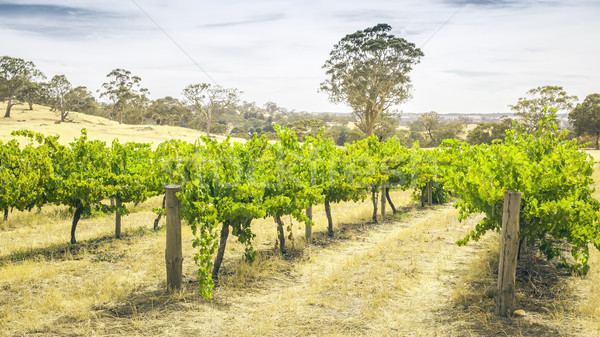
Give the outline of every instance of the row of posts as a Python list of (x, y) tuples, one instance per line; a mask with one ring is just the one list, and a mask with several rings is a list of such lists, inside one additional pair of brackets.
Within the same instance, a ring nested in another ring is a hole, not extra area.
[[(502, 224), (502, 233), (498, 275), (498, 289), (496, 305), (497, 313), (502, 316), (513, 314), (514, 307), (516, 270), (519, 244), (519, 214), (521, 198), (521, 192), (505, 191)], [(182, 266), (181, 223), (180, 202), (175, 194), (181, 190), (180, 185), (169, 185), (165, 187), (166, 199), (166, 248), (165, 253), (167, 277), (167, 289), (180, 290), (182, 282)], [(382, 185), (381, 212), (385, 217), (385, 187)], [(305, 237), (309, 242), (312, 234), (312, 227), (307, 225), (305, 229)], [(431, 183), (427, 183), (428, 204), (431, 204)], [(306, 209), (306, 216), (312, 220), (312, 206)]]

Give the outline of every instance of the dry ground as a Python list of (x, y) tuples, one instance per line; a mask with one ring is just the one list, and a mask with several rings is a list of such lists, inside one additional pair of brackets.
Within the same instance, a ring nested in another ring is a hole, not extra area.
[[(132, 208), (132, 214), (123, 219), (124, 239), (113, 239), (113, 216), (98, 216), (81, 220), (78, 230), (79, 245), (68, 246), (71, 213), (63, 207), (47, 206), (39, 211), (11, 213), (7, 222), (0, 222), (0, 336), (65, 336), (88, 335), (113, 336), (484, 336), (600, 336), (600, 254), (592, 249), (591, 272), (585, 277), (571, 276), (547, 263), (532, 248), (519, 265), (516, 306), (526, 312), (524, 317), (501, 318), (493, 313), (498, 253), (498, 234), (490, 233), (479, 241), (460, 248), (453, 243), (474, 226), (478, 217), (459, 224), (456, 210), (449, 205), (421, 208), (410, 201), (409, 193), (396, 191), (391, 197), (403, 211), (403, 216), (388, 217), (382, 224), (369, 223), (371, 202), (332, 205), (336, 232), (333, 238), (326, 237), (326, 220), (322, 207), (315, 207), (314, 243), (305, 247), (303, 225), (294, 223), (291, 254), (280, 257), (275, 248), (276, 229), (272, 219), (257, 220), (253, 224), (259, 257), (252, 266), (241, 261), (243, 247), (231, 237), (222, 270), (221, 282), (212, 300), (201, 299), (196, 289), (191, 231), (183, 226), (185, 288), (179, 293), (165, 292), (164, 230), (151, 231), (154, 214), (149, 210), (160, 205), (158, 197)], [(600, 181), (600, 169), (596, 166), (595, 181)]]
[[(71, 112), (68, 117), (69, 122), (57, 123), (61, 117), (47, 107), (34, 105), (33, 110), (29, 110), (27, 105), (16, 105), (11, 110), (11, 118), (0, 118), (0, 140), (4, 141), (14, 138), (9, 134), (14, 130), (27, 129), (47, 135), (60, 135), (59, 141), (65, 145), (81, 135), (81, 129), (85, 127), (88, 132), (88, 138), (101, 140), (110, 145), (113, 139), (117, 138), (122, 142), (132, 141), (139, 142), (152, 142), (154, 146), (166, 140), (175, 138), (190, 142), (194, 142), (198, 137), (205, 134), (199, 131), (185, 128), (159, 125), (126, 125), (100, 117), (83, 114), (75, 112)], [(0, 111), (4, 112), (6, 108), (6, 102), (0, 102)], [(224, 136), (212, 135), (218, 139), (224, 139)], [(236, 141), (246, 141), (236, 137)]]

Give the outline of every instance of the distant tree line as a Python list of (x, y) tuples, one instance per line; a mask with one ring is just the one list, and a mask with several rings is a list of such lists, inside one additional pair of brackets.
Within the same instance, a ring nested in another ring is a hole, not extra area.
[[(406, 127), (400, 127), (401, 114), (389, 111), (392, 102), (396, 104), (409, 98), (410, 79), (406, 76), (385, 76), (392, 71), (401, 71), (406, 75), (423, 54), (414, 45), (386, 33), (392, 28), (386, 25), (379, 25), (347, 36), (335, 46), (331, 57), (324, 66), (329, 77), (321, 86), (321, 91), (329, 93), (331, 101), (348, 103), (355, 111), (352, 115), (314, 114), (286, 109), (270, 101), (261, 106), (255, 103), (241, 100), (242, 90), (204, 83), (190, 84), (181, 91), (182, 99), (168, 96), (152, 100), (148, 97), (151, 92), (141, 84), (141, 78), (124, 69), (113, 69), (97, 94), (107, 102), (98, 102), (91, 91), (84, 86), (73, 86), (65, 75), (56, 75), (49, 79), (31, 61), (5, 56), (0, 59), (0, 100), (7, 103), (4, 117), (9, 118), (13, 105), (23, 103), (32, 111), (34, 104), (49, 106), (58, 116), (57, 122), (70, 121), (69, 115), (72, 111), (105, 117), (120, 123), (178, 126), (201, 130), (208, 135), (212, 133), (244, 138), (265, 134), (276, 140), (274, 125), (282, 125), (294, 130), (302, 142), (307, 136), (315, 136), (322, 132), (339, 146), (375, 135), (382, 141), (396, 136), (404, 146), (410, 146), (417, 140), (422, 147), (436, 147), (445, 139), (454, 138), (464, 139), (473, 144), (490, 143), (503, 140), (513, 123), (511, 118), (469, 126), (473, 122), (466, 118), (451, 122), (435, 111), (424, 113)], [(539, 122), (549, 114), (567, 115), (573, 135), (583, 143), (590, 142), (600, 149), (600, 94), (589, 94), (581, 104), (576, 96), (568, 95), (561, 86), (542, 86), (530, 90), (513, 105), (509, 106), (521, 123), (533, 134), (539, 127)], [(376, 64), (383, 64), (378, 58), (382, 51), (394, 56), (386, 58), (384, 70), (378, 65), (369, 78), (381, 78), (376, 82), (386, 86), (376, 89), (352, 74), (358, 68), (364, 75)], [(379, 44), (369, 44), (374, 38)], [(353, 67), (343, 68), (353, 62)], [(387, 95), (379, 95), (387, 90)]]

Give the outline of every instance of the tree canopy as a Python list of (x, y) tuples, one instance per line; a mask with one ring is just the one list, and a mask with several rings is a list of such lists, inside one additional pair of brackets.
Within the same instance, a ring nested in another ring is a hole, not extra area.
[(200, 117), (200, 124), (205, 126), (207, 136), (210, 135), (211, 129), (217, 118), (227, 110), (234, 108), (239, 101), (239, 97), (242, 92), (237, 89), (229, 88), (224, 88), (218, 85), (214, 86), (206, 83), (200, 84), (192, 84), (183, 89), (183, 95), (192, 111)]
[[(119, 124), (123, 123), (123, 116), (132, 113), (136, 105), (145, 100), (148, 93), (148, 89), (140, 87), (141, 78), (132, 74), (130, 71), (122, 69), (115, 69), (106, 76), (110, 81), (103, 83), (102, 87), (104, 90), (100, 95), (100, 97), (108, 97), (111, 103), (109, 111), (109, 117), (114, 118), (118, 118)], [(140, 122), (141, 122), (140, 118), (136, 119)]]
[(29, 87), (36, 77), (43, 77), (43, 74), (38, 70), (33, 62), (7, 56), (3, 56), (0, 60), (0, 100), (7, 100), (7, 107), (4, 117), (9, 119), (12, 106), (15, 105), (15, 101), (19, 100), (21, 92)]
[(577, 136), (581, 136), (587, 134), (595, 138), (595, 145), (596, 149), (600, 149), (599, 139), (600, 137), (600, 94), (595, 93), (587, 96), (583, 102), (577, 105), (569, 115), (569, 121), (571, 124), (574, 132)]
[(526, 93), (526, 97), (519, 98), (517, 104), (508, 106), (515, 112), (515, 115), (522, 117), (522, 124), (527, 127), (528, 131), (533, 132), (539, 129), (539, 124), (541, 120), (545, 118), (548, 113), (553, 114), (560, 112), (566, 112), (572, 109), (574, 104), (579, 99), (575, 96), (569, 96), (562, 86), (541, 86), (530, 90)]
[(51, 103), (52, 105), (52, 109), (59, 112), (61, 117), (60, 121), (64, 122), (69, 113), (71, 108), (69, 100), (69, 94), (72, 90), (72, 86), (65, 75), (55, 75), (51, 80), (49, 84), (50, 89), (52, 93)]
[(345, 103), (352, 108), (354, 117), (360, 130), (367, 136), (372, 134), (381, 114), (393, 106), (401, 103), (410, 97), (410, 79), (408, 75), (414, 65), (419, 63), (420, 59), (424, 54), (415, 44), (389, 34), (392, 28), (389, 24), (380, 24), (345, 36), (334, 46), (329, 58), (322, 67), (326, 70), (327, 79), (321, 83), (320, 90), (329, 94), (330, 101), (334, 103)]

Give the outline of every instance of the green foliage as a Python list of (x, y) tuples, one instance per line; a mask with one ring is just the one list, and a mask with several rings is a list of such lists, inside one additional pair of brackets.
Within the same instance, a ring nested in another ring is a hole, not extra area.
[(379, 123), (376, 125), (373, 133), (377, 136), (380, 141), (383, 141), (399, 135), (400, 117), (399, 115), (391, 114), (384, 113), (380, 118)]
[(366, 136), (370, 136), (378, 122), (381, 114), (387, 111), (390, 107), (398, 104), (409, 98), (410, 80), (408, 74), (424, 54), (414, 44), (390, 34), (392, 27), (386, 24), (377, 25), (345, 36), (334, 46), (329, 58), (322, 67), (326, 70), (327, 79), (320, 86), (321, 91), (328, 93), (330, 100), (335, 103), (344, 103), (351, 107), (358, 127)]
[(590, 135), (594, 137), (594, 141), (596, 149), (600, 149), (600, 94), (597, 93), (591, 94), (586, 97), (583, 103), (578, 104), (569, 115), (569, 121), (571, 124), (574, 132), (576, 136)]
[(445, 172), (445, 184), (462, 198), (456, 205), (460, 210), (461, 221), (473, 213), (481, 212), (485, 214), (484, 219), (458, 244), (464, 244), (471, 239), (477, 240), (488, 230), (500, 231), (502, 223), (503, 192), (510, 190), (522, 192), (522, 200), (520, 218), (520, 239), (532, 241), (537, 240), (540, 244), (540, 249), (549, 259), (560, 255), (560, 241), (565, 240), (572, 245), (572, 254), (579, 264), (579, 269), (585, 273), (588, 268), (587, 261), (589, 254), (588, 245), (593, 244), (600, 249), (600, 228), (597, 221), (600, 204), (591, 195), (594, 190), (591, 176), (593, 171), (593, 162), (589, 155), (583, 152), (574, 140), (566, 140), (566, 132), (558, 132), (553, 119), (543, 119), (534, 135), (528, 134), (525, 128), (509, 130), (504, 143), (484, 144), (472, 146), (465, 143), (447, 142), (442, 166)]
[(190, 224), (195, 238), (192, 245), (199, 249), (194, 258), (199, 267), (198, 273), (200, 293), (207, 298), (211, 298), (214, 285), (211, 270), (213, 265), (212, 258), (217, 247), (217, 228), (220, 223), (231, 227), (238, 240), (246, 245), (245, 259), (252, 261), (256, 255), (252, 247), (253, 234), (250, 229), (252, 219), (264, 217), (266, 213), (263, 203), (258, 202), (264, 198), (265, 191), (257, 186), (260, 172), (254, 168), (268, 145), (266, 138), (256, 138), (244, 144), (237, 143), (232, 145), (227, 141), (221, 143), (206, 137), (194, 145), (192, 152), (179, 162), (182, 176), (182, 191), (179, 196), (182, 204), (182, 216)]
[(312, 184), (310, 175), (308, 158), (304, 158), (302, 149), (294, 132), (284, 127), (276, 126), (275, 128), (278, 134), (280, 141), (269, 146), (262, 159), (256, 167), (258, 173), (262, 174), (260, 182), (264, 190), (264, 207), (268, 216), (277, 216), (290, 215), (298, 221), (313, 224), (304, 213), (304, 209), (311, 205), (321, 203), (322, 195), (317, 185)]
[(118, 120), (120, 124), (124, 122), (139, 124), (143, 122), (143, 113), (144, 107), (147, 103), (147, 99), (148, 89), (140, 87), (141, 78), (132, 74), (130, 71), (123, 69), (113, 69), (107, 76), (108, 82), (103, 83), (102, 87), (104, 90), (99, 97), (107, 97), (111, 103), (106, 110), (109, 118)]
[[(110, 169), (105, 181), (105, 184), (110, 187), (108, 191), (111, 197), (122, 202), (142, 202), (146, 200), (151, 196), (158, 194), (156, 186), (155, 175), (149, 174), (153, 169), (153, 152), (149, 144), (130, 142), (122, 144), (116, 138), (112, 143), (109, 154)], [(123, 204), (117, 211), (122, 215), (126, 215), (130, 213)]]
[(191, 109), (199, 118), (196, 125), (204, 125), (207, 136), (210, 135), (211, 130), (218, 117), (229, 110), (233, 110), (239, 100), (239, 97), (242, 92), (237, 89), (229, 88), (224, 88), (218, 85), (213, 85), (206, 83), (200, 84), (192, 84), (183, 89), (183, 94), (187, 104)]
[(304, 141), (308, 135), (313, 137), (317, 135), (321, 129), (323, 129), (326, 123), (322, 120), (312, 118), (308, 119), (298, 120), (288, 124), (287, 127), (293, 130), (298, 137), (299, 141)]
[(348, 142), (347, 138), (349, 134), (350, 130), (347, 126), (343, 125), (337, 125), (332, 127), (325, 130), (323, 134), (323, 137), (331, 138), (335, 143), (338, 146), (342, 146), (347, 142)]
[(50, 101), (52, 110), (60, 112), (60, 121), (63, 122), (65, 121), (72, 107), (69, 101), (69, 94), (72, 90), (72, 85), (68, 80), (65, 75), (56, 75), (50, 80), (49, 86), (51, 93), (51, 97)]
[(512, 128), (513, 120), (509, 118), (505, 118), (500, 122), (493, 122), (479, 123), (474, 129), (470, 131), (467, 137), (467, 142), (474, 145), (481, 144), (491, 144), (494, 140), (503, 141), (506, 136), (506, 131)]
[(517, 104), (508, 106), (513, 110), (517, 116), (521, 117), (522, 123), (527, 130), (532, 133), (538, 130), (541, 121), (546, 118), (556, 116), (556, 112), (561, 111), (568, 111), (572, 109), (573, 105), (579, 99), (575, 96), (569, 96), (561, 86), (541, 86), (536, 88), (529, 90), (526, 97), (519, 98)]
[(413, 189), (412, 199), (417, 200), (421, 200), (422, 205), (426, 199), (427, 193), (426, 186), (430, 181), (433, 185), (432, 203), (441, 203), (446, 201), (446, 191), (444, 190), (442, 182), (445, 174), (440, 164), (443, 154), (438, 148), (429, 150), (420, 149), (416, 142), (410, 150), (410, 159), (407, 168), (410, 182)]
[(7, 108), (4, 117), (10, 117), (11, 108), (17, 101), (23, 99), (23, 93), (27, 92), (31, 88), (31, 84), (35, 82), (36, 78), (43, 78), (44, 76), (35, 66), (33, 62), (7, 56), (2, 56), (0, 59), (0, 100), (7, 101)]
[(146, 120), (150, 120), (157, 125), (179, 126), (184, 125), (191, 119), (192, 114), (189, 108), (184, 106), (179, 100), (170, 96), (167, 96), (153, 101), (146, 112), (145, 117)]
[(458, 138), (465, 128), (464, 123), (460, 122), (448, 122), (443, 120), (440, 114), (434, 111), (423, 113), (416, 121), (410, 124), (411, 137), (414, 141), (418, 141), (426, 147), (436, 147), (440, 145), (443, 140), (448, 139)]
[[(45, 187), (53, 170), (53, 166), (49, 159), (42, 150), (37, 148), (33, 142), (33, 138), (29, 138), (32, 140), (21, 151), (19, 144), (16, 140), (12, 140), (6, 143), (0, 142), (0, 210), (4, 211), (8, 211), (12, 209), (22, 210), (30, 210), (35, 206), (41, 207), (46, 201), (46, 194)], [(19, 135), (19, 131), (12, 134)]]

